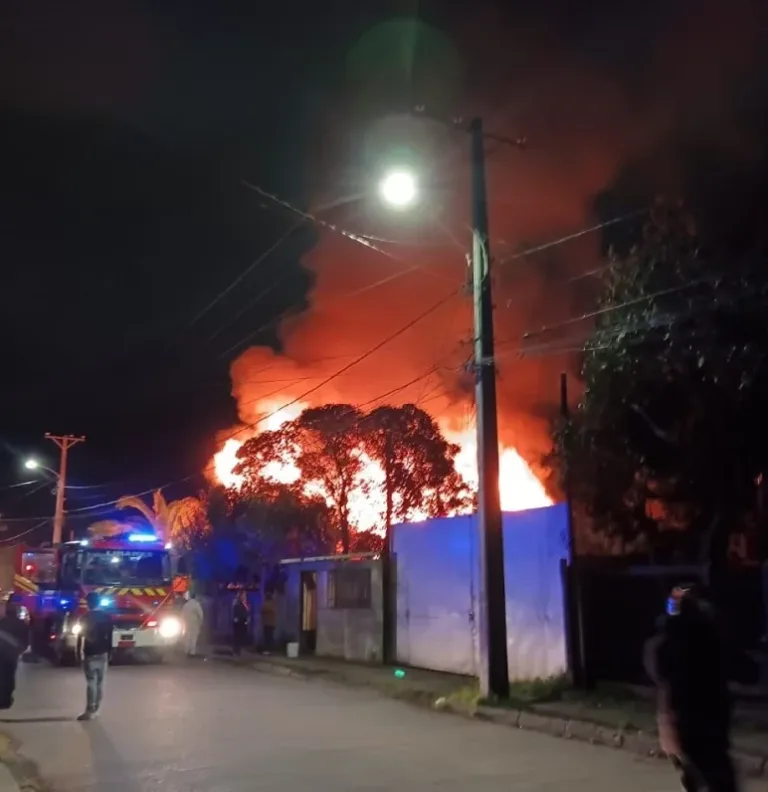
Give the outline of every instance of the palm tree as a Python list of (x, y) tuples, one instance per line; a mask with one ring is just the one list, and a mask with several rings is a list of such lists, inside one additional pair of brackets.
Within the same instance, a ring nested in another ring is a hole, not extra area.
[[(206, 492), (201, 491), (197, 497), (191, 496), (168, 502), (159, 488), (154, 494), (152, 506), (147, 505), (140, 496), (123, 496), (115, 504), (119, 510), (132, 509), (139, 512), (148, 522), (157, 536), (166, 541), (171, 541), (184, 549), (189, 549), (194, 542), (209, 533), (211, 528), (207, 515), (208, 505)], [(89, 532), (94, 535), (109, 536), (136, 529), (135, 521), (104, 520), (93, 524), (89, 528)]]

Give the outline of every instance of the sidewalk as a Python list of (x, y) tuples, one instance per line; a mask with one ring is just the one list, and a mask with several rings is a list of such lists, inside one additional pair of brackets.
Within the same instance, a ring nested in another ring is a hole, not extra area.
[(12, 740), (8, 735), (0, 733), (0, 792), (41, 792), (44, 788), (34, 764), (18, 754)]
[[(287, 659), (283, 656), (262, 656), (249, 654), (239, 658), (216, 654), (215, 660), (253, 667), (257, 671), (308, 680), (323, 680), (351, 686), (372, 688), (389, 697), (469, 717), (473, 717), (512, 727), (540, 731), (562, 738), (579, 740), (626, 750), (645, 756), (660, 756), (656, 732), (655, 714), (652, 701), (615, 690), (597, 691), (581, 697), (573, 691), (554, 693), (551, 684), (513, 686), (513, 700), (502, 706), (490, 706), (479, 703), (479, 693), (474, 679), (418, 669), (348, 663), (337, 660), (318, 658)], [(734, 757), (745, 775), (768, 778), (768, 712), (751, 709), (748, 713), (737, 709), (733, 743)]]

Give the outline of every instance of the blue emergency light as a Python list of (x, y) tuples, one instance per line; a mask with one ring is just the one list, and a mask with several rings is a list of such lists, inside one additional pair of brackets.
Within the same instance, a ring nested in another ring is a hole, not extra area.
[(100, 599), (99, 604), (100, 607), (105, 608), (109, 607), (112, 603), (111, 599), (107, 597), (105, 597)]
[(152, 534), (140, 533), (133, 533), (128, 536), (128, 542), (140, 543), (157, 542), (158, 540), (156, 536)]

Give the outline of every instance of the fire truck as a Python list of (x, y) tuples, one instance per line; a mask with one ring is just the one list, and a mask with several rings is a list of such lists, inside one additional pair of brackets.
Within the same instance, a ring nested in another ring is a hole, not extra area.
[[(32, 548), (21, 546), (5, 548), (5, 563), (0, 559), (0, 583), (5, 589), (6, 598), (12, 594), (31, 624), (32, 650), (42, 655), (50, 655), (61, 665), (69, 664), (75, 659), (77, 640), (82, 628), (81, 620), (87, 609), (86, 596), (93, 591), (100, 596), (100, 607), (112, 615), (114, 623), (114, 651), (119, 654), (140, 653), (161, 663), (177, 643), (182, 633), (182, 624), (176, 604), (177, 595), (184, 590), (184, 579), (173, 579), (171, 547), (153, 534), (133, 532), (111, 537), (93, 537), (52, 547)], [(12, 563), (13, 577), (9, 580)]]

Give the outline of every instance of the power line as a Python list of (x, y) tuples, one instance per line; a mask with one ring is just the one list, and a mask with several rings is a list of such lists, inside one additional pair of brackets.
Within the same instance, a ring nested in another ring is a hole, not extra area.
[[(33, 532), (49, 522), (51, 518), (45, 518), (29, 529), (22, 532), (11, 537), (4, 537), (0, 538), (0, 542), (13, 542)], [(0, 524), (10, 521), (0, 518), (0, 519)]]
[[(703, 313), (723, 309), (723, 297), (715, 304), (707, 299), (703, 304), (673, 313), (667, 312), (653, 315), (627, 325), (617, 323), (599, 327), (599, 341), (605, 342), (620, 336), (626, 336), (646, 330), (653, 330), (661, 328), (669, 328), (675, 323), (693, 319)], [(524, 345), (520, 343), (523, 339), (507, 339), (503, 344), (518, 342), (518, 348), (495, 356), (497, 360), (511, 355), (528, 356), (541, 356), (549, 354), (562, 354), (568, 352), (580, 352), (587, 353), (598, 350), (612, 348), (610, 343), (593, 344), (588, 342), (594, 335), (594, 331), (587, 330), (578, 337), (568, 336), (534, 345)], [(605, 311), (624, 308), (643, 300), (657, 297), (669, 292), (659, 292), (613, 306), (606, 306)], [(739, 294), (731, 295), (734, 304), (744, 299), (757, 296), (762, 293), (760, 289), (751, 289)], [(630, 339), (628, 343), (643, 343), (646, 339)], [(712, 280), (708, 278), (686, 285), (694, 285)], [(690, 338), (696, 338), (694, 333)]]
[[(225, 442), (263, 423), (289, 407), (301, 402), (307, 397), (355, 366), (432, 314), (459, 294), (459, 290), (454, 290), (436, 302), (350, 362), (325, 378), (319, 383), (247, 426), (241, 427), (222, 438), (220, 442)], [(95, 516), (99, 511), (116, 505), (120, 498), (101, 503), (67, 511), (67, 519), (81, 515)], [(136, 498), (176, 484), (185, 483), (201, 474), (196, 472), (185, 477), (168, 482), (160, 486), (155, 486), (136, 494)], [(38, 519), (47, 520), (51, 517), (28, 517), (26, 518), (8, 518), (3, 522), (17, 522)], [(242, 402), (240, 406), (263, 400), (266, 396), (260, 396), (246, 402)], [(412, 383), (408, 383), (395, 391), (403, 389)]]
[(293, 225), (247, 267), (226, 287), (219, 292), (217, 296), (198, 313), (190, 322), (184, 330), (188, 330), (193, 326), (228, 294), (264, 261), (304, 223), (303, 219)]
[[(323, 387), (376, 352), (384, 346), (407, 331), (455, 297), (459, 292), (454, 291), (439, 300), (427, 309), (376, 344), (355, 359), (324, 379), (319, 383), (298, 396), (247, 427), (241, 428), (227, 438), (229, 439), (262, 423), (288, 407), (292, 406)], [(258, 398), (241, 404), (246, 404), (261, 400), (262, 396)]]
[(508, 263), (551, 248), (579, 238), (616, 224), (621, 223), (644, 214), (650, 211), (650, 207), (645, 207), (580, 230), (555, 240), (529, 248), (507, 257), (497, 262), (495, 262), (496, 266), (502, 266)]
[[(406, 270), (386, 276), (375, 282), (343, 294), (325, 304), (311, 306), (301, 313), (302, 318), (314, 313), (321, 313), (329, 308), (347, 299), (358, 296), (395, 280), (420, 268), (421, 267), (412, 267)], [(255, 330), (250, 332), (246, 336), (219, 355), (221, 359), (227, 358), (237, 349), (248, 343), (265, 330), (278, 324), (291, 315), (294, 309), (289, 309), (280, 316), (264, 324)]]
[(522, 338), (526, 339), (547, 333), (603, 315), (650, 300), (682, 291), (698, 285), (710, 279), (702, 278), (683, 284), (658, 291), (648, 295), (644, 295), (624, 302), (617, 305), (610, 305), (563, 321), (555, 324), (543, 326), (540, 330), (525, 332)]

